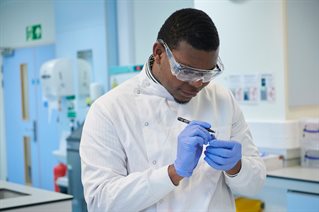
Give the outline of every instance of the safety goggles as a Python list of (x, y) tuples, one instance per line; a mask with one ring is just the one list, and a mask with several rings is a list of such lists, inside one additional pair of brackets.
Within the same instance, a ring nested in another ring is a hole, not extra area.
[(202, 69), (198, 69), (194, 68), (178, 63), (175, 59), (172, 52), (171, 51), (167, 45), (162, 39), (158, 39), (158, 42), (162, 44), (164, 47), (169, 60), (169, 62), (172, 74), (178, 79), (182, 81), (191, 82), (195, 82), (200, 80), (204, 83), (209, 82), (223, 71), (224, 67), (219, 57), (218, 58), (215, 68), (208, 70)]

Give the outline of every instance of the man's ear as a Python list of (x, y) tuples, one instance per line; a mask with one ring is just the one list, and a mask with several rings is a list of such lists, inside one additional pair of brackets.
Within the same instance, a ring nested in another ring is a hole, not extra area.
[(154, 62), (158, 64), (160, 64), (163, 57), (163, 49), (164, 51), (163, 47), (164, 48), (159, 42), (155, 42), (153, 46), (153, 52)]

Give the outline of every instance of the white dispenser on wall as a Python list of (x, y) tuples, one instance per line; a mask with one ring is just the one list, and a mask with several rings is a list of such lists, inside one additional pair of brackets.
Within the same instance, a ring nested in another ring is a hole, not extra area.
[(57, 58), (59, 59), (50, 60), (42, 64), (40, 71), (40, 76), (42, 87), (42, 96), (44, 104), (43, 105), (48, 108), (48, 121), (50, 122), (53, 111), (57, 110), (61, 111), (65, 108), (67, 108), (67, 116), (73, 124), (78, 115), (82, 116), (87, 107), (85, 100), (89, 95), (90, 89), (90, 75), (92, 71), (91, 65), (87, 61), (83, 59)]
[[(90, 75), (91, 69), (90, 65), (86, 61), (82, 59), (77, 59), (76, 65), (74, 64), (74, 60), (66, 58), (61, 58), (48, 61), (41, 66), (40, 75), (41, 75), (43, 94), (44, 97), (49, 100), (54, 99), (58, 97), (68, 96), (72, 96), (76, 95), (75, 85), (79, 86), (78, 87), (78, 94), (83, 96), (89, 94)], [(77, 82), (74, 78), (73, 70), (75, 70), (77, 74)]]
[(73, 77), (72, 62), (70, 59), (66, 59), (62, 58), (64, 59), (57, 59), (51, 60), (45, 63), (41, 66), (40, 75), (41, 75), (43, 95), (45, 98), (49, 100), (54, 99), (57, 97), (66, 96), (70, 96), (75, 94), (74, 90)]

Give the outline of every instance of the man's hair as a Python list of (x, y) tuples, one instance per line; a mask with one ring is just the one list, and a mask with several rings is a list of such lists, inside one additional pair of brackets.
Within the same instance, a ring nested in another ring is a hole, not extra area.
[(178, 10), (168, 17), (158, 33), (157, 39), (161, 39), (172, 49), (176, 49), (181, 41), (185, 41), (189, 44), (195, 49), (208, 51), (215, 50), (219, 47), (219, 38), (217, 30), (214, 23), (208, 15), (204, 12), (200, 10), (191, 8), (187, 8)]

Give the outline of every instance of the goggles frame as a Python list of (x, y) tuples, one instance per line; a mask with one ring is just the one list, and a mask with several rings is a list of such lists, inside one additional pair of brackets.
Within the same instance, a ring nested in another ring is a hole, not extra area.
[(204, 83), (208, 82), (210, 81), (223, 72), (224, 68), (224, 66), (219, 56), (215, 67), (214, 68), (209, 70), (193, 68), (183, 64), (179, 63), (176, 61), (172, 52), (168, 46), (162, 39), (158, 39), (158, 42), (164, 46), (166, 54), (167, 54), (172, 74), (178, 79), (182, 81), (189, 82), (195, 82), (200, 80)]

